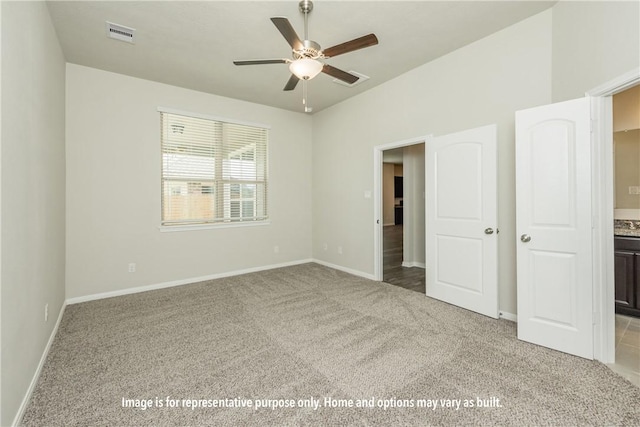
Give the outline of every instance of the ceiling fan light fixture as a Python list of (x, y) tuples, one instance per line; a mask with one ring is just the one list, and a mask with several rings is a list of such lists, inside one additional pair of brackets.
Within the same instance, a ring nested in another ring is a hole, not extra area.
[(289, 66), (290, 72), (300, 79), (304, 80), (308, 80), (312, 79), (316, 76), (321, 72), (323, 68), (323, 64), (316, 60), (309, 58), (303, 58), (292, 61)]

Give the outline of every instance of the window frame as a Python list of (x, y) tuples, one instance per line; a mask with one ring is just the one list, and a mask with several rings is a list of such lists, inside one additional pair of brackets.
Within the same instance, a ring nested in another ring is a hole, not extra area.
[[(269, 206), (268, 202), (266, 209), (264, 218), (247, 221), (228, 221), (197, 223), (190, 223), (186, 222), (182, 224), (178, 223), (172, 224), (163, 224), (163, 160), (163, 142), (162, 129), (160, 129), (159, 142), (160, 140), (160, 195), (159, 224), (158, 229), (162, 232), (190, 231), (208, 229), (246, 227), (262, 226), (270, 224)], [(263, 129), (270, 131), (272, 126), (266, 124), (244, 121), (205, 114), (186, 111), (168, 107), (158, 107), (157, 110), (160, 113), (172, 114), (236, 125), (248, 126)], [(270, 147), (269, 138), (267, 138), (265, 154), (266, 160), (264, 165), (265, 171), (265, 182), (267, 186), (265, 194), (267, 198), (269, 193)], [(243, 197), (233, 200), (242, 203)]]

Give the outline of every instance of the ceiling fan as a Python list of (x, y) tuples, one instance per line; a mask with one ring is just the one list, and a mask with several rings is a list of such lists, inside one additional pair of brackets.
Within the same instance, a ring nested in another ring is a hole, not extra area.
[(289, 21), (286, 17), (272, 17), (271, 20), (292, 48), (292, 59), (241, 60), (234, 61), (234, 65), (254, 65), (287, 63), (292, 74), (283, 90), (290, 91), (294, 89), (300, 80), (306, 81), (312, 79), (321, 72), (350, 84), (355, 83), (360, 77), (319, 61), (378, 44), (378, 40), (375, 34), (369, 34), (322, 50), (320, 44), (308, 38), (308, 15), (313, 9), (313, 2), (309, 0), (302, 0), (299, 4), (299, 11), (304, 14), (304, 40), (301, 40)]

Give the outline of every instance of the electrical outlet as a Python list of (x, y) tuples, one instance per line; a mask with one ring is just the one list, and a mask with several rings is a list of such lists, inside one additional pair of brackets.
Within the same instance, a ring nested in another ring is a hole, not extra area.
[(323, 250), (326, 251), (328, 250), (328, 245), (329, 244), (325, 243), (323, 245)]
[(279, 246), (275, 246), (273, 247), (274, 253), (279, 253)]
[(337, 250), (338, 252), (338, 254), (342, 254), (343, 252), (342, 246), (338, 246)]
[(640, 186), (629, 186), (628, 189), (629, 194), (633, 195), (637, 195), (640, 194)]
[(47, 322), (48, 322), (48, 304), (49, 303), (45, 304), (44, 313), (44, 321)]
[(136, 271), (136, 264), (134, 263), (129, 263), (128, 268), (128, 272), (131, 273), (135, 273)]

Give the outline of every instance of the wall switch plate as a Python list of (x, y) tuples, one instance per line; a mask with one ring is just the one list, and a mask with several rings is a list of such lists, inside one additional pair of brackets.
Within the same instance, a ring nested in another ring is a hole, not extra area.
[(343, 252), (342, 246), (338, 246), (337, 250), (338, 252), (338, 254), (342, 254)]
[(275, 246), (273, 247), (274, 253), (279, 253), (279, 246)]

